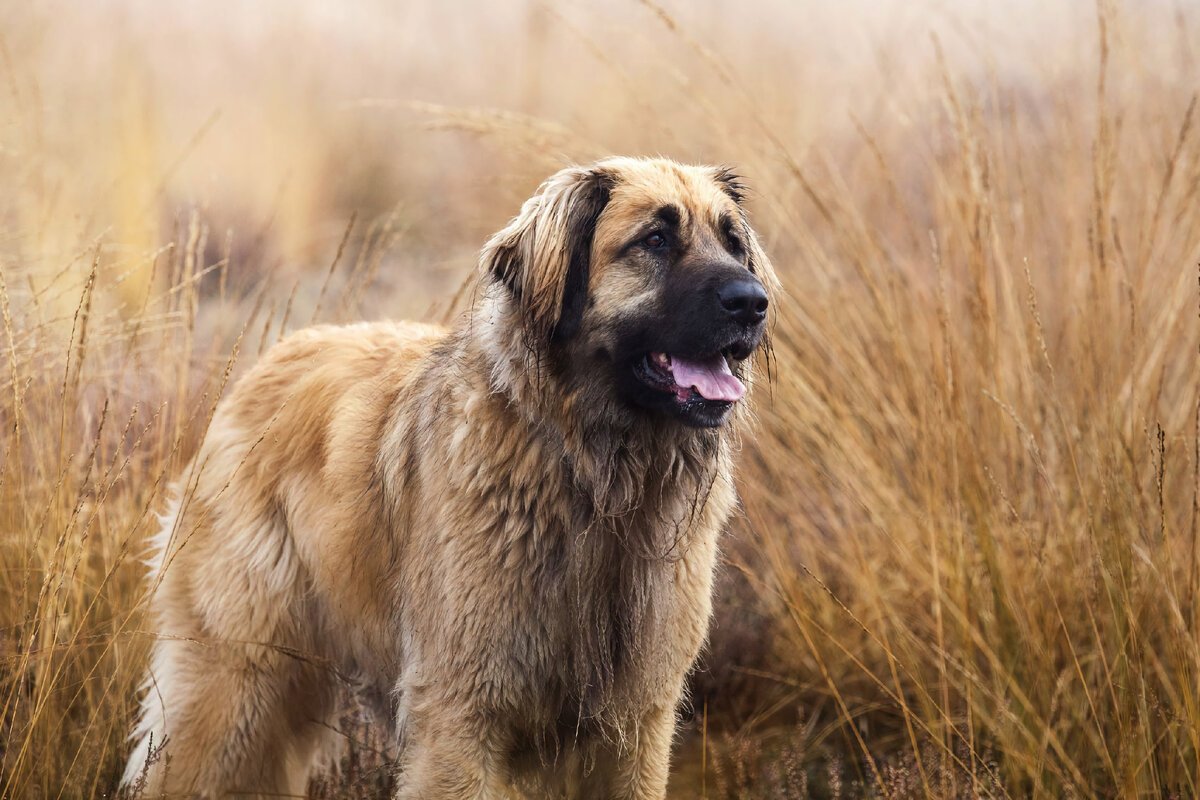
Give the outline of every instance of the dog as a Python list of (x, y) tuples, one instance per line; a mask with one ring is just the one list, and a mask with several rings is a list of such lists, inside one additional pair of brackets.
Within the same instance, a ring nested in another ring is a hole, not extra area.
[(736, 505), (732, 460), (750, 417), (744, 398), (766, 362), (769, 298), (779, 290), (775, 272), (743, 208), (744, 185), (732, 171), (655, 159), (615, 158), (555, 173), (482, 249), (476, 299), (455, 328), (391, 321), (308, 328), (280, 341), (223, 397), (196, 457), (175, 486), (151, 559), (153, 650), (124, 783), (152, 796), (302, 795), (329, 733), (342, 684), (358, 684), (392, 726), (398, 749), (397, 798), (663, 798), (684, 681), (706, 638), (718, 539)]

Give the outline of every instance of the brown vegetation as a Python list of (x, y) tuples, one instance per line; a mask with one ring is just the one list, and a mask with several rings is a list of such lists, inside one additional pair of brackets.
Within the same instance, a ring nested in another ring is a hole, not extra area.
[[(734, 163), (753, 188), (752, 211), (788, 291), (776, 319), (774, 382), (739, 470), (744, 512), (729, 539), (719, 615), (678, 752), (678, 796), (1195, 796), (1200, 790), (1200, 601), (1198, 595), (1200, 115), (1200, 10), (1163, 4), (763, 3), (751, 8), (643, 1), (593, 7), (484, 6), (470, 18), (430, 3), (407, 7), (183, 3), (151, 13), (126, 2), (57, 10), (6, 2), (0, 44), (0, 797), (100, 796), (116, 785), (146, 646), (138, 560), (167, 484), (191, 454), (223, 389), (279, 333), (317, 320), (445, 316), (486, 235), (501, 226), (537, 182), (565, 162), (614, 153), (665, 153), (682, 160)], [(387, 782), (373, 739), (348, 712), (345, 772), (313, 788), (328, 797), (379, 796)]]

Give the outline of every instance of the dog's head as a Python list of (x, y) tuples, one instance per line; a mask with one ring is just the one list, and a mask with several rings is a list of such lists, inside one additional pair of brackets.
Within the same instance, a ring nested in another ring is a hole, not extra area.
[(775, 273), (742, 209), (743, 187), (736, 175), (723, 168), (685, 166), (669, 161), (619, 158), (561, 171), (543, 183), (514, 220), (487, 243), (482, 256), (483, 269), (508, 295), (521, 321), (525, 346), (580, 398), (618, 413), (670, 418), (695, 427), (719, 427), (745, 393), (749, 359), (764, 345), (770, 299), (776, 287)]

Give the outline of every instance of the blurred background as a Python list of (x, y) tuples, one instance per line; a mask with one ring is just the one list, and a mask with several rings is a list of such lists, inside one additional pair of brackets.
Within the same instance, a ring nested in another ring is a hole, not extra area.
[[(736, 11), (721, 3), (642, 4), (442, 3), (200, 2), (120, 2), (14, 4), (4, 11), (5, 212), (26, 241), (15, 259), (59, 262), (103, 232), (107, 247), (145, 255), (168, 241), (179, 218), (200, 211), (214, 250), (232, 230), (237, 274), (275, 272), (287, 278), (327, 261), (352, 214), (363, 226), (390, 215), (405, 232), (378, 275), (389, 292), (373, 313), (416, 315), (470, 271), (480, 241), (510, 217), (540, 179), (563, 165), (621, 152), (737, 165), (766, 204), (759, 222), (781, 238), (813, 210), (796, 205), (795, 173), (836, 163), (845, 181), (875, 158), (862, 127), (891, 149), (898, 191), (927, 192), (915, 172), (949, 144), (936, 65), (938, 47), (963, 87), (1003, 86), (1039, 123), (1046, 107), (1092, 85), (1095, 76), (1070, 72), (1082, 62), (1094, 67), (1096, 11), (1089, 3), (919, 3), (899, 2), (797, 3), (767, 0)], [(1141, 76), (1158, 84), (1170, 42), (1156, 41), (1153, 51), (1139, 55)], [(1141, 27), (1141, 8), (1125, 22)]]
[[(742, 510), (728, 535), (711, 644), (693, 680), (676, 755), (673, 797), (1189, 797), (1200, 793), (1200, 665), (1198, 581), (1200, 156), (1200, 5), (1187, 0), (957, 2), (921, 0), (497, 3), (131, 0), (0, 2), (0, 797), (99, 797), (114, 791), (146, 651), (139, 559), (168, 485), (190, 457), (226, 384), (284, 332), (312, 323), (388, 317), (453, 321), (470, 300), (477, 250), (546, 176), (565, 165), (620, 153), (732, 165), (750, 184), (750, 213), (783, 279), (771, 386), (758, 397), (758, 423), (740, 458)], [(389, 779), (378, 741), (347, 702), (342, 767), (311, 787), (321, 797), (385, 797)]]

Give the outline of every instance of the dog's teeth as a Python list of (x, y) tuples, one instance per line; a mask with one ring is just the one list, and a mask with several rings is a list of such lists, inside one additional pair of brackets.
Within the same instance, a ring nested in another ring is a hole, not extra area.
[(655, 361), (659, 364), (663, 366), (669, 366), (669, 357), (664, 353), (654, 353), (653, 356)]

